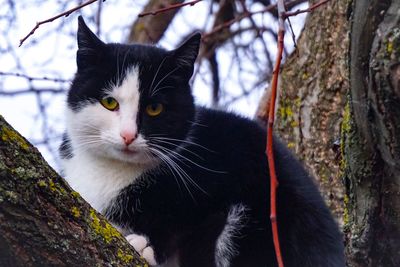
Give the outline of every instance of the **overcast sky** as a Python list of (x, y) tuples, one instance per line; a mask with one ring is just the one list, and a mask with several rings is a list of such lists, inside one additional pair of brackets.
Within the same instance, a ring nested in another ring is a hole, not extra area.
[[(76, 41), (74, 37), (77, 26), (77, 16), (81, 13), (84, 17), (97, 11), (96, 5), (86, 7), (81, 11), (48, 24), (42, 25), (32, 37), (21, 48), (17, 48), (20, 39), (29, 32), (36, 22), (45, 19), (76, 5), (76, 1), (66, 1), (65, 6), (61, 6), (54, 1), (38, 1), (20, 0), (16, 1), (15, 6), (10, 6), (8, 0), (0, 0), (0, 29), (2, 34), (0, 38), (0, 71), (7, 72), (22, 72), (32, 76), (41, 77), (45, 76), (71, 80), (76, 69), (75, 63)], [(59, 137), (64, 130), (63, 114), (65, 109), (65, 95), (44, 94), (42, 100), (46, 107), (48, 121), (45, 125), (38, 115), (37, 97), (33, 95), (24, 95), (16, 97), (0, 97), (0, 114), (15, 128), (23, 135), (33, 142), (41, 141), (44, 125), (54, 133), (54, 144), (49, 151), (48, 147), (37, 145), (47, 160), (57, 169), (56, 161), (52, 156), (60, 142)], [(103, 3), (101, 19), (101, 32), (100, 37), (107, 42), (124, 42), (129, 31), (129, 27), (134, 20), (146, 1), (116, 0), (108, 0)], [(172, 49), (181, 41), (181, 37), (190, 32), (195, 28), (203, 28), (207, 23), (211, 27), (212, 21), (205, 21), (210, 8), (206, 0), (193, 6), (185, 7), (175, 19), (159, 44), (168, 49)], [(28, 88), (32, 85), (38, 88), (64, 88), (68, 85), (44, 81), (29, 81), (21, 78), (0, 76), (0, 90), (22, 90)], [(235, 102), (225, 108), (249, 117), (253, 116), (262, 92), (262, 88), (250, 94), (247, 98)], [(205, 74), (208, 69), (203, 67), (201, 78), (196, 77), (193, 90), (197, 103), (203, 105), (210, 103), (209, 75)], [(232, 57), (228, 43), (225, 50), (218, 54), (220, 65), (221, 77), (233, 69), (229, 64)], [(230, 97), (241, 94), (241, 90), (234, 79), (221, 80), (222, 86), (229, 89)], [(304, 21), (304, 15), (292, 18), (292, 22), (297, 37)], [(262, 23), (276, 24), (268, 15), (255, 19), (262, 19)], [(254, 84), (254, 77), (242, 72), (242, 79)], [(12, 11), (16, 14), (8, 24), (5, 19)], [(291, 38), (288, 33), (286, 44), (292, 44)], [(95, 31), (95, 24), (88, 22), (89, 26)], [(271, 40), (273, 46), (269, 48), (275, 52), (275, 43)]]

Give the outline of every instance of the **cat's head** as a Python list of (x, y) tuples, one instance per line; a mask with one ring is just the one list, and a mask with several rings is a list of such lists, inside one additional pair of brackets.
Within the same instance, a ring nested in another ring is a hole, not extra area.
[[(193, 72), (195, 60), (197, 56), (200, 42), (201, 34), (195, 34), (175, 50), (168, 51), (155, 46), (134, 44), (130, 45), (118, 44), (104, 44), (86, 25), (84, 21), (80, 16), (78, 31), (77, 71), (68, 94), (67, 131), (72, 144), (73, 153), (91, 153), (99, 157), (104, 157), (122, 161), (143, 164), (151, 162), (161, 155), (155, 152), (157, 142), (153, 139), (164, 140), (170, 149), (186, 136), (194, 117), (194, 105), (189, 82)], [(157, 149), (163, 154), (166, 150)]]

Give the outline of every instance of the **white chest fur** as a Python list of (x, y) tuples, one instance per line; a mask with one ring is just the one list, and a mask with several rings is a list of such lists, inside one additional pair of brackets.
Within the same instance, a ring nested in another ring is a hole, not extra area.
[(113, 198), (116, 197), (121, 190), (130, 184), (143, 173), (145, 169), (143, 167), (130, 163), (121, 162), (116, 160), (111, 160), (97, 157), (93, 155), (81, 154), (63, 161), (65, 177), (68, 182), (73, 189), (81, 194), (82, 197), (94, 208), (99, 212), (103, 212), (105, 208), (109, 205)]

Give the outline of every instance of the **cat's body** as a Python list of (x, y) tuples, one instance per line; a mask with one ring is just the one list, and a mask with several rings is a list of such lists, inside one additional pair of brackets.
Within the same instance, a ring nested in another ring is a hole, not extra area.
[[(78, 34), (78, 71), (69, 94), (68, 127), (64, 142), (61, 148), (67, 180), (95, 209), (104, 214), (126, 234), (135, 233), (130, 241), (150, 262), (171, 266), (194, 267), (219, 266), (276, 266), (269, 216), (269, 177), (265, 151), (265, 130), (254, 122), (232, 114), (195, 107), (188, 82), (193, 70), (193, 64), (198, 51), (199, 36), (194, 36), (178, 49), (169, 52), (159, 48), (134, 45), (103, 44), (91, 33), (81, 19)], [(285, 266), (344, 266), (343, 248), (340, 234), (316, 187), (301, 165), (279, 141), (275, 141), (275, 154), (277, 174), (280, 182), (277, 196), (279, 234)], [(118, 104), (118, 108), (114, 108), (111, 96)], [(108, 103), (98, 103), (108, 97)]]

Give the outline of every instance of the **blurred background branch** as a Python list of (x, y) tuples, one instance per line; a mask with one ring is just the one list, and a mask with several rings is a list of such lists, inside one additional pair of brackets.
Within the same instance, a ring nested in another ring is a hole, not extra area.
[[(268, 87), (273, 64), (271, 55), (275, 53), (276, 41), (276, 4), (267, 0), (242, 0), (232, 1), (224, 0), (202, 1), (194, 1), (172, 0), (145, 0), (132, 2), (127, 0), (85, 1), (28, 1), (0, 0), (0, 109), (0, 113), (38, 148), (55, 168), (59, 170), (57, 150), (64, 128), (64, 121), (65, 97), (75, 70), (76, 34), (76, 16), (82, 15), (96, 33), (107, 42), (133, 42), (159, 44), (169, 49), (176, 46), (195, 31), (201, 31), (203, 35), (203, 44), (198, 59), (193, 82), (194, 93), (198, 104), (210, 106), (219, 109), (230, 109), (249, 117), (253, 116), (264, 88)], [(36, 21), (53, 21), (42, 26), (25, 42), (23, 47), (18, 48), (18, 38), (25, 35)], [(289, 10), (297, 9), (306, 0), (287, 0), (286, 5)], [(299, 34), (304, 20), (304, 15), (295, 22), (296, 33)], [(162, 9), (167, 9), (155, 15), (138, 16), (147, 12), (152, 12)], [(170, 9), (171, 5), (186, 6)], [(291, 46), (286, 48), (286, 52), (293, 50)], [(54, 20), (54, 14), (58, 14), (59, 19)]]

